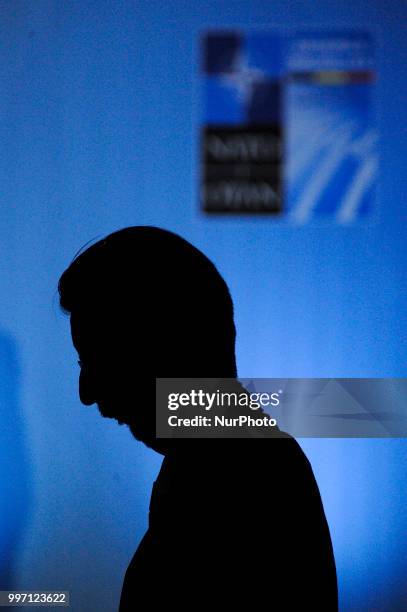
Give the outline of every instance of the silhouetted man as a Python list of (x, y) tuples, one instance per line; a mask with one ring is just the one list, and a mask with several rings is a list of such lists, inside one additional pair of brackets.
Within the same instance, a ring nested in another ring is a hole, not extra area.
[(129, 227), (110, 235), (79, 254), (61, 277), (59, 287), (61, 308), (70, 314), (73, 343), (78, 351), (81, 367), (79, 386), (80, 398), (85, 405), (97, 404), (102, 415), (127, 424), (135, 437), (165, 456), (151, 497), (148, 529), (126, 571), (119, 612), (153, 609), (193, 609), (203, 606), (228, 609), (313, 610), (333, 611), (337, 609), (336, 573), (329, 532), (318, 489), (309, 463), (294, 438), (276, 439), (267, 435), (253, 439), (157, 439), (155, 433), (155, 377), (179, 378), (196, 377), (236, 378), (234, 308), (227, 286), (213, 264), (197, 249), (174, 233), (152, 227)]

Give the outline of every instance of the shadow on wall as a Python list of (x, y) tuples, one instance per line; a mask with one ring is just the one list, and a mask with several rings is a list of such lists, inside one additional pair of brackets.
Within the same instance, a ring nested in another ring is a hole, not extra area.
[(20, 374), (16, 341), (0, 329), (0, 590), (11, 590), (15, 587), (14, 577), (17, 549), (23, 534), (23, 530), (28, 517), (31, 504), (31, 492), (23, 418), (19, 402)]

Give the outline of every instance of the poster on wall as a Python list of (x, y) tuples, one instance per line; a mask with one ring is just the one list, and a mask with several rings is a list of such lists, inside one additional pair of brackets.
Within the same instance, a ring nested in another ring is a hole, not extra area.
[(293, 33), (265, 32), (209, 31), (202, 37), (201, 54), (202, 96), (202, 116), (200, 146), (200, 189), (201, 209), (206, 213), (245, 214), (266, 214), (297, 223), (304, 223), (314, 218), (329, 218), (341, 224), (367, 218), (374, 213), (377, 168), (376, 131), (374, 113), (374, 101), (376, 76), (373, 39), (369, 33), (356, 31), (346, 32), (301, 32)]

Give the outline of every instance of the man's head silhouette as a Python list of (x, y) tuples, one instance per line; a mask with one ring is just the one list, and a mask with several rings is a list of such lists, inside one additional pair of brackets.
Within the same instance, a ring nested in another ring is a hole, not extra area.
[(71, 318), (72, 339), (80, 360), (79, 392), (82, 403), (89, 405), (96, 403), (102, 415), (127, 424), (136, 438), (160, 451), (160, 446), (155, 439), (155, 377), (215, 377), (234, 378), (236, 374), (235, 353), (235, 329), (233, 319), (233, 304), (226, 284), (213, 264), (202, 252), (174, 233), (154, 227), (134, 226), (115, 232), (89, 247), (78, 255), (61, 276), (58, 287), (61, 307)]

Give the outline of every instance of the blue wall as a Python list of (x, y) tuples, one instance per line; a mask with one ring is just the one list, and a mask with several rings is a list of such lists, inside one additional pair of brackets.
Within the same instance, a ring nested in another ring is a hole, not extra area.
[[(16, 0), (0, 4), (1, 89), (0, 324), (5, 339), (0, 352), (12, 365), (18, 357), (19, 374), (3, 365), (0, 397), (9, 415), (15, 414), (15, 433), (0, 453), (5, 465), (15, 456), (20, 463), (19, 520), (6, 522), (10, 552), (5, 562), (17, 589), (70, 589), (74, 612), (115, 611), (126, 566), (145, 528), (151, 486), (161, 459), (135, 442), (126, 429), (101, 419), (94, 407), (83, 408), (78, 401), (76, 356), (69, 340), (68, 321), (59, 314), (55, 292), (58, 276), (84, 242), (127, 225), (153, 224), (175, 230), (197, 245), (214, 260), (230, 285), (236, 307), (239, 373), (243, 376), (405, 376), (407, 323), (405, 175), (406, 133), (406, 39), (403, 27), (407, 14), (405, 2), (245, 0), (224, 1), (89, 1)], [(199, 84), (197, 76), (198, 32), (207, 27), (373, 27), (378, 41), (378, 118), (380, 139), (379, 218), (366, 224), (344, 227), (314, 221), (303, 227), (284, 225), (267, 218), (204, 218), (197, 207)], [(401, 611), (406, 570), (406, 442), (402, 440), (309, 440), (303, 443), (316, 473), (333, 536), (339, 575), (342, 610)]]

